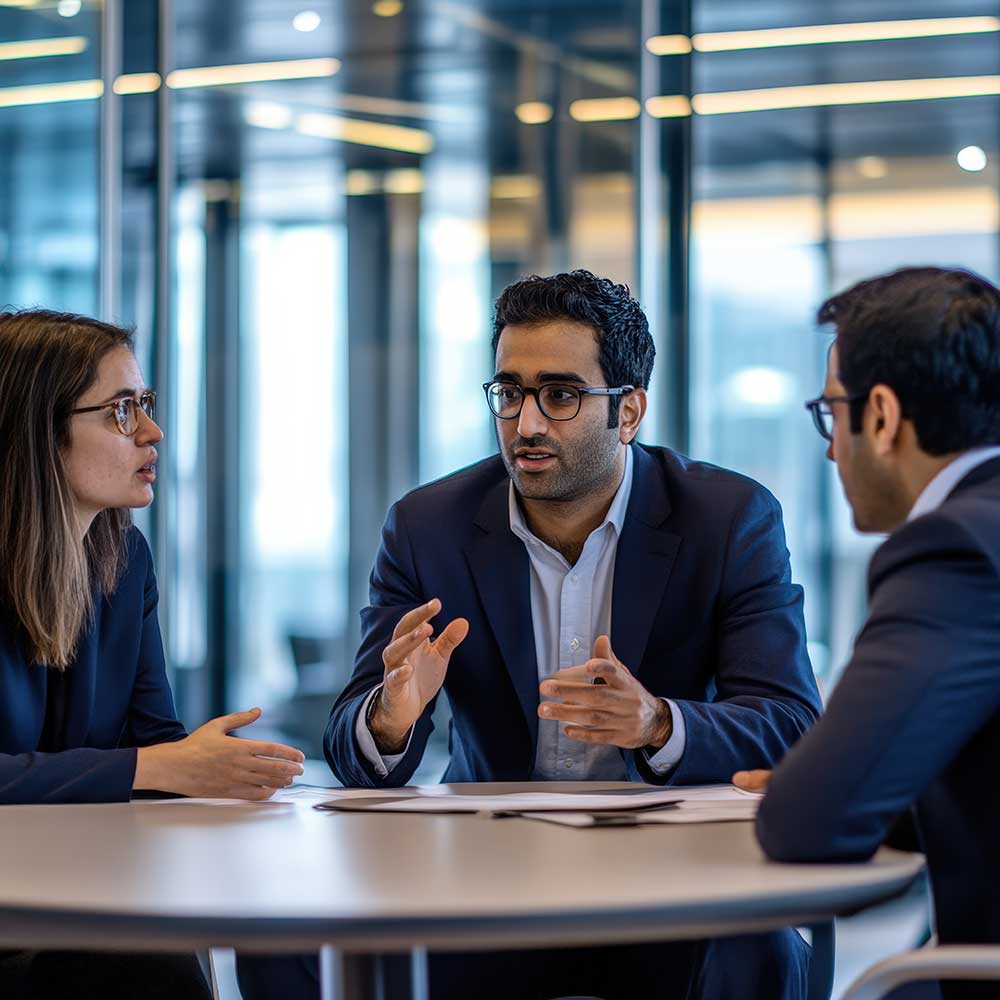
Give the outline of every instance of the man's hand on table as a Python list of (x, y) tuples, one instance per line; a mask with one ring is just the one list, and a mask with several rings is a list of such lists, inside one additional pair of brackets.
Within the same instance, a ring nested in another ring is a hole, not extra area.
[(646, 748), (656, 751), (666, 744), (672, 734), (672, 717), (668, 704), (647, 691), (613, 653), (608, 636), (599, 636), (595, 643), (593, 657), (581, 666), (561, 670), (540, 684), (542, 697), (559, 699), (540, 703), (538, 713), (540, 718), (565, 722), (564, 731), (567, 736), (582, 742), (611, 745), (629, 749)]
[(376, 698), (369, 720), (369, 727), (378, 749), (383, 755), (399, 753), (405, 749), (410, 731), (428, 703), (435, 697), (443, 684), (451, 655), (468, 634), (469, 624), (465, 618), (455, 619), (432, 641), (433, 630), (429, 620), (441, 611), (441, 601), (434, 599), (402, 616), (394, 631), (392, 639), (383, 651), (384, 674), (383, 687)]
[(732, 784), (743, 790), (753, 792), (765, 792), (768, 786), (772, 772), (768, 770), (762, 770), (738, 771), (732, 777)]

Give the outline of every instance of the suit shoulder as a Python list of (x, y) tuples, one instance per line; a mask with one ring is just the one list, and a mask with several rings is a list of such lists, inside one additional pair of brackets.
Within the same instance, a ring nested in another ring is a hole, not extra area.
[(429, 483), (414, 488), (393, 504), (392, 509), (403, 514), (407, 518), (420, 518), (431, 516), (438, 520), (445, 518), (451, 513), (465, 513), (471, 516), (475, 513), (486, 492), (508, 478), (505, 466), (499, 455), (494, 455), (465, 467)]
[(668, 448), (643, 445), (643, 449), (662, 469), (671, 499), (675, 502), (680, 498), (688, 498), (700, 504), (710, 503), (717, 507), (721, 503), (727, 505), (734, 512), (762, 515), (774, 511), (780, 512), (780, 505), (772, 493), (761, 483), (748, 476), (711, 463), (694, 459)]
[[(869, 574), (869, 585), (872, 589), (885, 577), (916, 563), (943, 560), (958, 560), (991, 567), (994, 574), (1000, 573), (995, 535), (1000, 525), (1000, 519), (995, 512), (989, 512), (989, 521), (984, 523), (981, 511), (971, 512), (967, 498), (954, 498), (935, 510), (906, 523), (890, 535), (872, 556)], [(969, 516), (973, 513), (981, 516)]]

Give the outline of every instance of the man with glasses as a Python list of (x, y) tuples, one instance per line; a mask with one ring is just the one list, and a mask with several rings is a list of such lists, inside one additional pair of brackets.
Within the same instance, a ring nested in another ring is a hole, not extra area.
[[(654, 350), (645, 315), (626, 287), (582, 270), (516, 282), (501, 293), (494, 316), (495, 375), (483, 387), (495, 424), (500, 453), (407, 495), (389, 510), (371, 581), (371, 604), (362, 613), (363, 637), (352, 678), (334, 706), (324, 742), (328, 762), (345, 785), (373, 787), (406, 785), (425, 751), (435, 700), (443, 688), (452, 711), (449, 764), (444, 781), (615, 780), (689, 784), (726, 781), (737, 767), (771, 765), (817, 719), (820, 704), (805, 648), (801, 589), (791, 583), (780, 510), (772, 495), (749, 478), (634, 442), (644, 415)], [(701, 997), (798, 997), (805, 970), (805, 948), (793, 931), (724, 943), (666, 945), (505, 955), (431, 956), (433, 997), (533, 997), (579, 992), (627, 998), (684, 996), (690, 979)]]
[[(772, 859), (802, 862), (867, 860), (899, 818), (915, 805), (920, 847), (927, 854), (940, 943), (1000, 943), (1000, 803), (990, 785), (1000, 765), (1000, 290), (968, 271), (913, 267), (861, 283), (827, 301), (818, 316), (836, 327), (823, 395), (807, 404), (834, 460), (858, 530), (891, 534), (871, 559), (868, 574), (869, 615), (823, 718), (776, 769), (758, 818), (758, 839)], [(997, 996), (997, 984), (949, 984), (941, 987), (947, 998)], [(759, 790), (767, 786), (767, 772), (735, 774), (736, 783)]]

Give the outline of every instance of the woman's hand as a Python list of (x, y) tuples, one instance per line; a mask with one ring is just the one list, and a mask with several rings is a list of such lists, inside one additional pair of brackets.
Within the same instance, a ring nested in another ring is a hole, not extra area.
[(139, 748), (133, 790), (152, 789), (195, 797), (231, 798), (260, 801), (270, 798), (276, 789), (291, 785), (294, 777), (302, 774), (303, 753), (283, 744), (228, 737), (229, 732), (251, 724), (260, 717), (260, 708), (245, 712), (232, 713), (209, 721), (180, 741)]

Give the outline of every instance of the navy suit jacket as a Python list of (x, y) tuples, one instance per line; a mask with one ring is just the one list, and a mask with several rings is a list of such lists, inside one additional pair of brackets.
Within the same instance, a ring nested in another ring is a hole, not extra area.
[[(611, 642), (616, 655), (651, 693), (675, 700), (686, 721), (686, 750), (669, 777), (654, 775), (641, 753), (622, 751), (630, 779), (687, 784), (728, 780), (738, 768), (771, 766), (818, 717), (819, 699), (805, 647), (801, 588), (792, 584), (779, 504), (762, 486), (741, 475), (689, 460), (667, 449), (633, 445), (634, 465), (632, 491), (617, 551), (613, 583)], [(431, 729), (432, 703), (418, 720), (406, 755), (384, 780), (363, 756), (356, 742), (355, 720), (365, 697), (383, 679), (382, 651), (403, 614), (436, 596), (442, 601), (439, 626), (459, 616), (469, 619), (470, 632), (451, 658), (444, 686), (451, 707), (450, 760), (444, 781), (499, 781), (531, 779), (538, 731), (539, 682), (531, 614), (529, 562), (524, 544), (509, 530), (508, 476), (500, 457), (494, 456), (408, 494), (389, 510), (371, 580), (370, 606), (362, 611), (362, 639), (352, 678), (334, 705), (325, 735), (325, 754), (335, 774), (348, 786), (405, 785), (418, 765)]]
[(74, 662), (67, 668), (68, 701), (64, 734), (66, 750), (54, 753), (37, 753), (45, 718), (48, 669), (30, 662), (21, 630), (6, 617), (0, 617), (0, 803), (67, 803), (129, 801), (136, 764), (136, 747), (181, 739), (187, 734), (176, 716), (166, 673), (157, 616), (157, 591), (148, 544), (136, 528), (129, 531), (127, 566), (114, 593), (96, 603), (94, 621), (81, 638)]
[(844, 675), (830, 699), (825, 716), (777, 768), (759, 814), (757, 830), (762, 846), (772, 858), (791, 861), (851, 861), (867, 859), (882, 842), (896, 818), (916, 802), (917, 827), (927, 856), (941, 942), (1000, 942), (1000, 800), (993, 789), (1000, 766), (1000, 458), (972, 470), (937, 510), (903, 525), (874, 553), (868, 575), (870, 611)]

